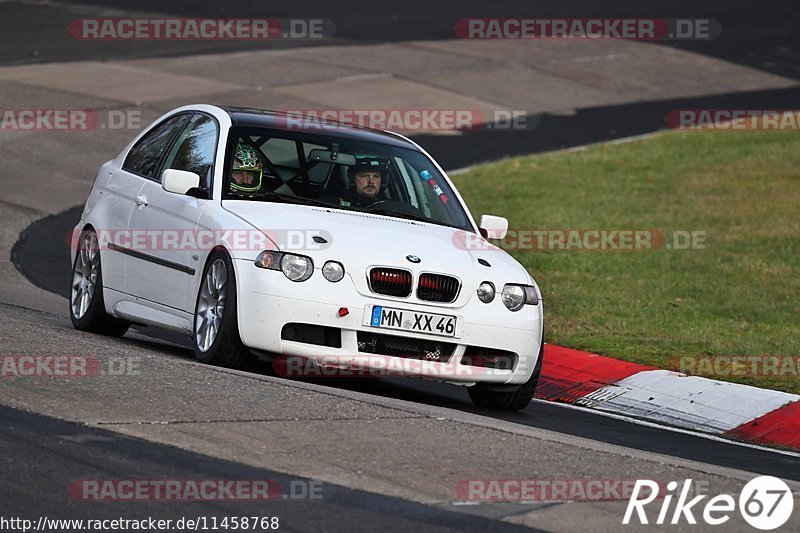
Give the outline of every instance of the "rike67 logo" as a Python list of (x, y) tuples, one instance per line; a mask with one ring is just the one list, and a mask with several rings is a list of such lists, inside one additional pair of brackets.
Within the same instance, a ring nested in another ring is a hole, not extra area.
[[(684, 520), (689, 524), (697, 524), (696, 512), (706, 525), (717, 526), (724, 524), (730, 520), (733, 513), (737, 510), (749, 525), (760, 530), (773, 530), (785, 524), (792, 515), (794, 503), (793, 495), (788, 485), (780, 479), (770, 476), (761, 476), (752, 480), (745, 485), (738, 497), (738, 501), (731, 495), (723, 494), (712, 497), (703, 505), (699, 505), (708, 495), (698, 495), (689, 500), (692, 490), (692, 479), (686, 479), (678, 494), (678, 482), (674, 481), (669, 482), (654, 524), (679, 524)], [(637, 480), (627, 507), (622, 523), (626, 525), (630, 524), (635, 511), (639, 523), (645, 525), (650, 523), (645, 508), (659, 497), (659, 484), (651, 480)], [(674, 497), (678, 497), (674, 509), (671, 508)]]

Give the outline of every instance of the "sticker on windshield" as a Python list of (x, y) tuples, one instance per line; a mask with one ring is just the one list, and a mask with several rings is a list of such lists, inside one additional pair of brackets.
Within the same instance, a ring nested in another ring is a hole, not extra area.
[(442, 203), (446, 204), (449, 199), (438, 184), (435, 178), (434, 179), (428, 170), (422, 170), (420, 173), (420, 177), (427, 183), (429, 184), (436, 193)]

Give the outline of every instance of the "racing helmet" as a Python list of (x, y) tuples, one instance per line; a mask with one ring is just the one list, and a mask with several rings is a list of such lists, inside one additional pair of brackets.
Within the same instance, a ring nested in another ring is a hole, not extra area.
[(356, 155), (356, 164), (352, 166), (348, 167), (348, 188), (355, 188), (355, 176), (360, 172), (379, 172), (381, 177), (380, 192), (384, 191), (388, 183), (389, 171), (389, 162), (384, 158), (372, 155)]
[[(257, 150), (247, 143), (240, 141), (237, 145), (233, 160), (230, 187), (231, 191), (250, 192), (258, 191), (261, 187), (263, 171), (263, 162), (259, 156)], [(237, 183), (234, 179), (233, 172), (246, 172), (251, 174), (253, 178), (250, 185)]]

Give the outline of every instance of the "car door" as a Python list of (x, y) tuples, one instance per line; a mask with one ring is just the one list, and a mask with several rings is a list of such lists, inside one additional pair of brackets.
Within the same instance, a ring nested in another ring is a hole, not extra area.
[(128, 253), (133, 244), (126, 233), (132, 214), (137, 205), (137, 200), (144, 185), (154, 176), (166, 148), (188, 118), (184, 113), (166, 119), (153, 127), (138, 140), (128, 152), (120, 169), (111, 169), (103, 192), (107, 205), (107, 228), (97, 228), (101, 238), (109, 240), (101, 249), (109, 249), (102, 257), (104, 286), (122, 292), (128, 292), (125, 272)]
[(194, 277), (200, 274), (199, 253), (195, 242), (198, 220), (209, 200), (186, 195), (172, 193), (163, 189), (160, 178), (164, 169), (175, 169), (193, 172), (201, 176), (201, 189), (210, 190), (219, 129), (216, 120), (208, 115), (197, 113), (190, 118), (182, 131), (167, 149), (166, 154), (160, 165), (157, 177), (147, 181), (139, 193), (140, 204), (134, 209), (128, 227), (131, 236), (140, 236), (140, 241), (146, 244), (146, 249), (128, 257), (126, 274), (130, 293), (143, 299), (183, 311), (193, 312), (194, 298), (188, 292)]

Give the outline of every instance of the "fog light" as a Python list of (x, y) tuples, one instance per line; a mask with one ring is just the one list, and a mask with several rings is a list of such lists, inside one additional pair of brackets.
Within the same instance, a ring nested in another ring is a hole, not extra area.
[(477, 290), (477, 294), (480, 300), (485, 303), (489, 303), (494, 300), (495, 294), (495, 287), (491, 282), (483, 281)]
[(323, 266), (322, 271), (323, 277), (329, 281), (334, 283), (340, 281), (344, 276), (344, 268), (342, 264), (338, 262), (334, 261), (327, 261)]

